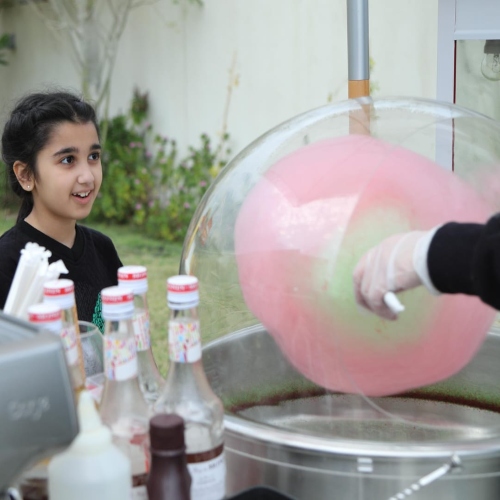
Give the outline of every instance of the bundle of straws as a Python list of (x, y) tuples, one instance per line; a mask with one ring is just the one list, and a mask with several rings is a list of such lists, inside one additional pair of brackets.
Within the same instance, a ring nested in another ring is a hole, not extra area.
[(36, 243), (27, 243), (24, 249), (21, 250), (21, 254), (4, 308), (4, 312), (23, 319), (27, 320), (27, 310), (29, 306), (42, 302), (43, 296), (43, 287), (46, 282), (59, 278), (61, 273), (65, 274), (69, 273), (62, 260), (49, 264), (48, 259), (52, 255), (50, 251), (41, 246)]

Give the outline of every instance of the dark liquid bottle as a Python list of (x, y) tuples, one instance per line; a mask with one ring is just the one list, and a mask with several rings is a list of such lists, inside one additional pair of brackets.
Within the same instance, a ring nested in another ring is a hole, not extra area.
[(147, 489), (149, 500), (190, 500), (191, 478), (187, 466), (186, 450), (184, 436), (184, 421), (179, 415), (162, 413), (153, 417), (150, 422), (151, 468), (147, 483)]

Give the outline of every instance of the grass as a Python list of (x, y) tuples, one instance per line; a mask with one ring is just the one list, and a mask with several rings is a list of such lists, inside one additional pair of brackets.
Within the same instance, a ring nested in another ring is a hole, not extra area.
[[(145, 265), (148, 270), (148, 302), (151, 320), (151, 332), (153, 351), (156, 361), (162, 374), (166, 375), (168, 364), (168, 352), (167, 325), (169, 313), (166, 302), (166, 279), (170, 276), (178, 274), (182, 245), (175, 243), (167, 243), (152, 239), (138, 233), (137, 229), (126, 226), (114, 226), (103, 224), (87, 224), (91, 227), (109, 236), (113, 241), (120, 257), (124, 265)], [(0, 235), (15, 224), (15, 215), (5, 212), (0, 221)]]

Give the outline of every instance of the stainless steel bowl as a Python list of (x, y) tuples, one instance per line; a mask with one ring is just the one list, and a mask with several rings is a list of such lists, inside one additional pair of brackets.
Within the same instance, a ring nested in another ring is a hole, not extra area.
[(234, 333), (207, 345), (203, 352), (204, 365), (210, 384), (225, 404), (225, 442), (228, 471), (228, 495), (258, 484), (271, 486), (298, 499), (372, 500), (412, 498), (419, 499), (499, 499), (500, 493), (500, 334), (491, 332), (481, 350), (466, 368), (446, 381), (412, 392), (392, 397), (374, 398), (329, 392), (307, 380), (287, 362), (269, 334), (261, 327), (257, 326)]

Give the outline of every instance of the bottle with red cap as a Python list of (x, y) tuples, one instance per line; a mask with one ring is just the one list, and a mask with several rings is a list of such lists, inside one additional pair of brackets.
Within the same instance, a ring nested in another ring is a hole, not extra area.
[(43, 299), (44, 303), (57, 305), (61, 309), (62, 317), (62, 323), (61, 338), (65, 349), (67, 362), (70, 370), (74, 389), (77, 394), (85, 388), (85, 372), (76, 306), (73, 281), (68, 279), (58, 279), (46, 282), (43, 287)]
[(168, 326), (169, 352), (170, 363), (165, 386), (154, 407), (155, 413), (175, 413), (182, 417), (185, 423), (185, 436), (188, 466), (192, 481), (191, 488), (191, 500), (219, 500), (225, 497), (225, 483), (226, 469), (223, 442), (223, 404), (210, 387), (202, 364), (200, 330), (197, 308), (199, 302), (198, 281), (194, 276), (172, 276), (167, 281), (167, 300), (171, 312)]
[(140, 387), (144, 394), (147, 401), (151, 404), (155, 402), (163, 386), (164, 382), (156, 364), (151, 347), (149, 310), (147, 298), (148, 284), (146, 266), (124, 266), (118, 269), (118, 284), (132, 288), (134, 295), (134, 312), (133, 323), (137, 349), (138, 370)]
[(47, 330), (59, 336), (61, 335), (62, 327), (62, 315), (61, 308), (56, 304), (40, 303), (29, 306), (27, 311), (28, 315), (28, 321), (33, 324), (45, 330)]
[(105, 321), (104, 342), (105, 381), (100, 408), (101, 419), (111, 430), (113, 441), (130, 459), (132, 471), (133, 500), (147, 500), (146, 484), (150, 461), (149, 446), (149, 407), (139, 386), (137, 362), (137, 352), (133, 324), (134, 305), (132, 289), (120, 285), (103, 289), (101, 293), (102, 303), (102, 316)]
[[(19, 481), (21, 493), (24, 500), (35, 500), (48, 498), (48, 472), (47, 467), (50, 459), (46, 459), (39, 462), (34, 466), (23, 473)], [(44, 330), (49, 331), (60, 337), (62, 330), (62, 316), (61, 309), (57, 304), (43, 303), (30, 305), (27, 311), (29, 322)]]
[(150, 500), (190, 500), (190, 488), (191, 480), (187, 465), (184, 432), (184, 421), (180, 416), (173, 414), (159, 414), (150, 419), (151, 468), (147, 484), (147, 489)]

